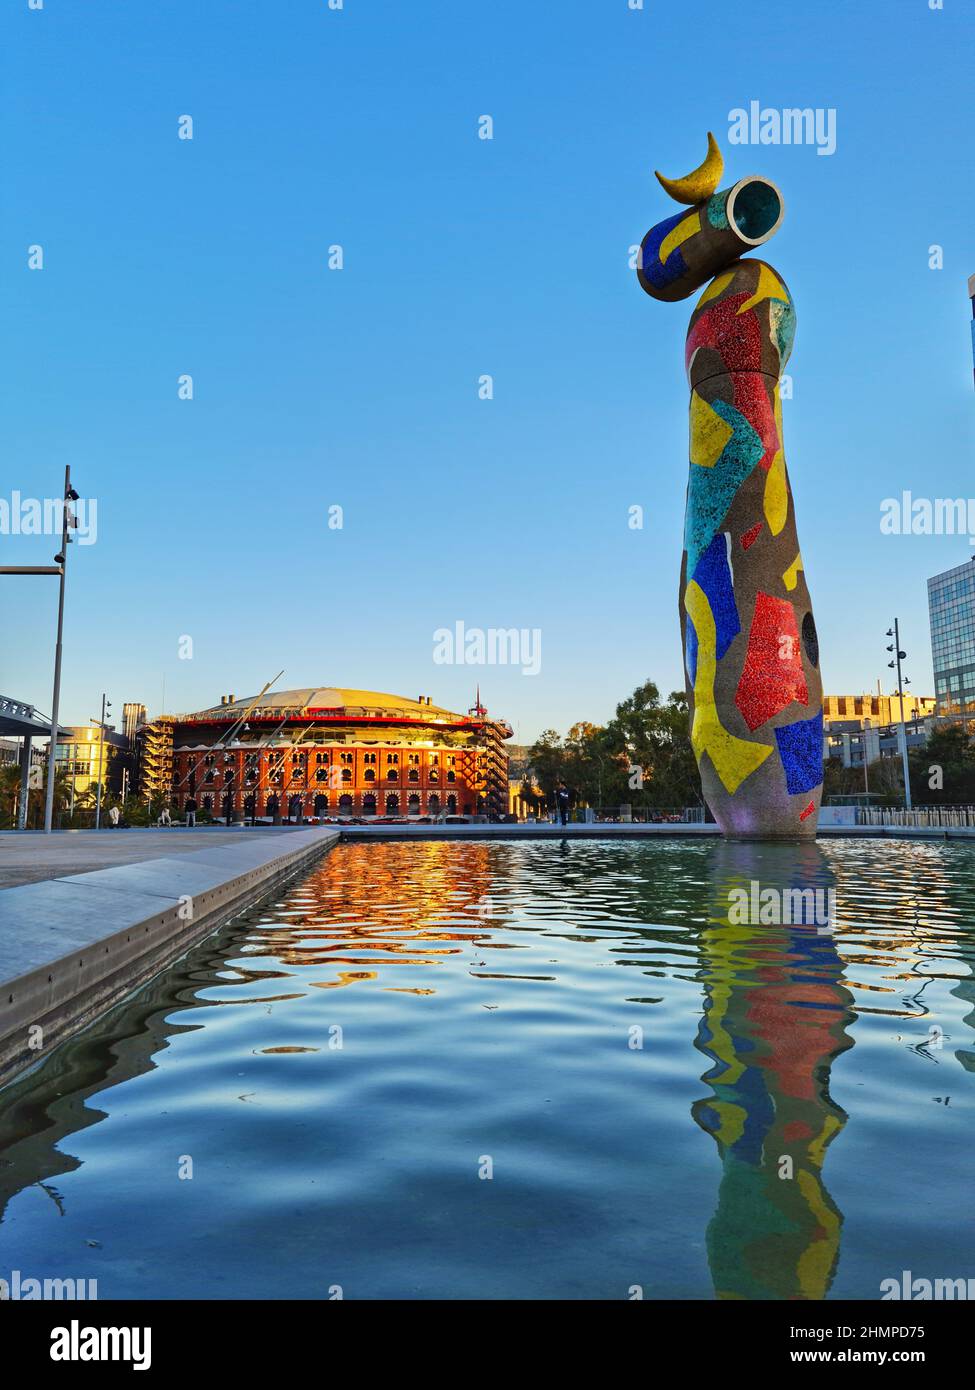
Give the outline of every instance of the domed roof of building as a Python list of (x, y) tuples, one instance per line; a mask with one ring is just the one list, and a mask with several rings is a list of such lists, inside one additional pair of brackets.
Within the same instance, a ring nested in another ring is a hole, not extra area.
[(262, 697), (233, 698), (201, 711), (195, 717), (243, 715), (257, 698), (253, 713), (259, 710), (280, 711), (283, 718), (285, 711), (341, 710), (378, 716), (383, 714), (407, 718), (456, 720), (468, 717), (427, 702), (427, 697), (412, 699), (394, 694), (349, 688), (321, 687), (266, 692)]

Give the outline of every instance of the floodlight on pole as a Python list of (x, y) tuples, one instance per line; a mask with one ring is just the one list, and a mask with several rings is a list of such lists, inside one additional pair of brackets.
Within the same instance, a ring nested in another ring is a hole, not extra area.
[(905, 806), (907, 810), (912, 809), (912, 804), (904, 707), (904, 685), (911, 682), (902, 678), (901, 663), (908, 654), (900, 648), (899, 635), (899, 621), (895, 619), (893, 628), (888, 630), (886, 635), (894, 638), (894, 644), (887, 647), (887, 652), (895, 652), (895, 659), (888, 663), (888, 667), (892, 669), (896, 667), (897, 677), (897, 692), (899, 699), (900, 711), (899, 734), (900, 739), (905, 791)]

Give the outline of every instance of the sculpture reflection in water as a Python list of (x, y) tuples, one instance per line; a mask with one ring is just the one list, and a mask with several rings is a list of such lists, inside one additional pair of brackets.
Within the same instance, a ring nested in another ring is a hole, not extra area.
[(707, 1230), (707, 1253), (716, 1295), (722, 1299), (823, 1299), (827, 1294), (838, 1262), (842, 1217), (824, 1185), (823, 1170), (827, 1149), (845, 1125), (846, 1114), (829, 1096), (830, 1069), (834, 1059), (854, 1043), (846, 1030), (854, 1017), (852, 995), (842, 982), (843, 968), (831, 930), (806, 925), (746, 923), (730, 908), (754, 882), (795, 890), (832, 887), (832, 874), (816, 844), (738, 844), (715, 846), (716, 897), (710, 923), (700, 937), (706, 1001), (695, 1046), (714, 1064), (702, 1077), (713, 1093), (691, 1107), (694, 1119), (717, 1143), (723, 1169), (716, 1210)]

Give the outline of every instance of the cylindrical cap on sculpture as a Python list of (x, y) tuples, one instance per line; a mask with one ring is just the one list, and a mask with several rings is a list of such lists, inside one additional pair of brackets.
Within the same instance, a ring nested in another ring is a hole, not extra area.
[(716, 192), (706, 201), (659, 223), (646, 234), (641, 245), (637, 275), (643, 290), (656, 299), (670, 302), (683, 300), (750, 250), (767, 242), (780, 226), (784, 213), (784, 203), (779, 189), (767, 179), (757, 176), (746, 176), (728, 189)]

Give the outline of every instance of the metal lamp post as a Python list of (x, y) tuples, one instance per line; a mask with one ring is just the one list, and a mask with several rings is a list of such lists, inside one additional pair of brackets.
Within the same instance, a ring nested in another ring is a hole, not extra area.
[(71, 543), (69, 528), (76, 526), (76, 520), (68, 504), (79, 499), (79, 494), (72, 488), (70, 480), (70, 466), (66, 466), (62, 512), (61, 550), (54, 558), (54, 566), (0, 566), (0, 574), (25, 575), (59, 575), (59, 602), (54, 681), (45, 803), (44, 831), (49, 834), (52, 830), (54, 779), (55, 774), (60, 684), (67, 545)]
[(863, 762), (864, 764), (864, 790), (869, 798), (868, 746), (868, 735), (871, 728), (871, 721), (868, 716), (864, 721), (862, 728)]
[(70, 480), (70, 466), (65, 467), (64, 501), (62, 509), (62, 540), (60, 552), (54, 559), (60, 568), (58, 617), (55, 657), (55, 665), (45, 807), (44, 832), (52, 832), (54, 790), (61, 672), (67, 548), (71, 541), (68, 528), (76, 523), (69, 506), (70, 502), (78, 500), (78, 493), (72, 488)]
[(906, 658), (907, 653), (901, 650), (899, 636), (899, 622), (895, 619), (893, 628), (888, 630), (886, 636), (894, 638), (893, 645), (888, 645), (887, 651), (894, 654), (894, 659), (887, 663), (890, 669), (896, 668), (897, 678), (897, 692), (899, 697), (900, 717), (899, 727), (904, 779), (905, 799), (906, 810), (912, 809), (912, 805), (905, 720), (903, 690), (904, 684), (901, 671), (901, 661)]
[(97, 784), (95, 830), (100, 829), (100, 818), (102, 795), (103, 767), (105, 744), (106, 711), (111, 709), (111, 703), (103, 692), (101, 713), (98, 770), (98, 780)]

